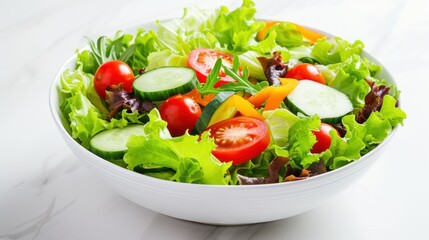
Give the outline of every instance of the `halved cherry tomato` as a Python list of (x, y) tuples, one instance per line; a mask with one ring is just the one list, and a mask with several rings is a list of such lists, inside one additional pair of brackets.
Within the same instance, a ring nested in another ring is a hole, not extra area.
[(319, 69), (315, 66), (311, 64), (307, 63), (300, 63), (295, 66), (289, 70), (288, 71), (285, 77), (288, 78), (293, 78), (298, 80), (302, 80), (307, 79), (305, 80), (310, 80), (321, 83), (326, 85), (326, 82), (322, 74)]
[(197, 102), (191, 98), (179, 94), (168, 98), (168, 99), (161, 104), (160, 108), (160, 112), (161, 118), (167, 122), (167, 127), (173, 137), (183, 135), (187, 130), (191, 132), (201, 114), (201, 109)]
[(96, 91), (101, 98), (106, 98), (106, 88), (111, 88), (120, 84), (122, 84), (122, 89), (128, 92), (132, 93), (132, 85), (134, 80), (134, 76), (133, 72), (129, 66), (125, 63), (121, 61), (117, 60), (111, 60), (113, 61), (108, 61), (102, 64), (97, 70), (94, 76), (94, 86)]
[(311, 153), (319, 153), (323, 152), (329, 148), (331, 144), (331, 138), (329, 134), (331, 130), (335, 130), (335, 131), (339, 137), (340, 135), (336, 129), (330, 125), (325, 123), (321, 123), (320, 129), (317, 131), (312, 131), (315, 136), (317, 141), (313, 146), (311, 150)]
[[(234, 66), (233, 65), (233, 56), (229, 54), (215, 50), (211, 49), (206, 49), (200, 48), (191, 51), (188, 56), (187, 66), (195, 70), (198, 80), (202, 83), (206, 82), (207, 77), (216, 63), (217, 59), (221, 58), (223, 65), (230, 67)], [(219, 87), (220, 85), (235, 81), (233, 78), (225, 74), (222, 68), (219, 73), (220, 80), (215, 84), (215, 87)]]
[(241, 116), (229, 119), (219, 122), (209, 127), (206, 131), (210, 131), (210, 136), (213, 137), (216, 147), (212, 152), (213, 155), (223, 162), (227, 162), (232, 161), (233, 164), (239, 164), (248, 161), (262, 153), (268, 146), (270, 142), (270, 136), (267, 124), (264, 121), (257, 118)]

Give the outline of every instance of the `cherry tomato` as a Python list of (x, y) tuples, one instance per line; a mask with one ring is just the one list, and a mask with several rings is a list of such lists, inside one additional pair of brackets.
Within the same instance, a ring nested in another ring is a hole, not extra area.
[(267, 124), (262, 120), (256, 118), (243, 116), (229, 119), (219, 122), (209, 127), (207, 130), (210, 131), (210, 136), (213, 137), (216, 147), (212, 152), (213, 155), (223, 162), (227, 162), (232, 161), (233, 164), (239, 164), (248, 161), (262, 153), (268, 146), (270, 142), (270, 136)]
[(317, 141), (313, 146), (311, 150), (311, 153), (319, 153), (323, 152), (329, 148), (331, 144), (331, 138), (329, 134), (330, 130), (335, 130), (335, 131), (339, 137), (340, 136), (337, 130), (330, 125), (325, 123), (321, 123), (320, 129), (317, 131), (312, 131), (315, 136)]
[(307, 63), (300, 63), (295, 66), (289, 70), (288, 71), (285, 77), (288, 78), (293, 78), (299, 80), (310, 80), (321, 83), (326, 85), (326, 82), (324, 78), (319, 69), (315, 66), (311, 64)]
[(133, 72), (129, 66), (125, 63), (121, 61), (115, 60), (111, 60), (113, 61), (108, 61), (102, 64), (97, 70), (94, 76), (94, 86), (98, 95), (104, 99), (106, 96), (106, 92), (105, 92), (107, 88), (111, 88), (120, 84), (122, 84), (122, 89), (128, 92), (132, 92), (132, 85), (134, 80), (134, 76)]
[[(191, 51), (188, 56), (187, 66), (195, 70), (198, 80), (202, 83), (206, 82), (207, 77), (216, 63), (217, 59), (221, 58), (223, 65), (230, 67), (234, 66), (233, 65), (233, 56), (229, 54), (215, 50), (211, 49), (206, 49), (200, 48)], [(215, 84), (215, 87), (219, 87), (220, 85), (225, 84), (229, 82), (235, 81), (233, 78), (225, 74), (222, 68), (219, 73), (220, 80)]]
[(197, 121), (201, 114), (201, 109), (197, 102), (191, 98), (179, 94), (168, 98), (168, 99), (161, 104), (160, 108), (160, 112), (161, 118), (167, 122), (167, 127), (173, 137), (183, 135), (187, 130), (192, 131)]

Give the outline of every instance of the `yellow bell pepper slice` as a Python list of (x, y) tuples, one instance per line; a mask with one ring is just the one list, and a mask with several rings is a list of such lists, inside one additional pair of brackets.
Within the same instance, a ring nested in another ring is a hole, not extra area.
[(253, 106), (253, 105), (242, 97), (236, 94), (234, 94), (222, 103), (217, 110), (213, 113), (207, 126), (210, 126), (218, 122), (228, 119), (233, 118), (238, 112), (244, 116), (254, 117), (262, 120), (264, 119), (261, 115)]
[(264, 110), (274, 110), (280, 107), (280, 106), (283, 101), (295, 88), (299, 83), (299, 81), (295, 79), (287, 78), (286, 80), (284, 77), (283, 82), (281, 78), (280, 79), (281, 83), (284, 85), (276, 87), (274, 91), (272, 93), (267, 100), (265, 105)]
[(242, 97), (237, 95), (233, 95), (234, 98), (233, 99), (235, 103), (235, 106), (240, 114), (244, 116), (253, 117), (263, 120), (264, 119), (259, 112), (255, 109), (253, 105)]

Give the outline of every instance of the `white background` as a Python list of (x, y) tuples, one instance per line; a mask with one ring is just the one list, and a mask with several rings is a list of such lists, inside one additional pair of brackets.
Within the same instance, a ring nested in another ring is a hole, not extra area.
[(364, 178), (323, 206), (298, 216), (270, 223), (230, 227), (205, 225), (169, 218), (138, 206), (121, 197), (104, 185), (72, 154), (59, 135), (49, 112), (48, 91), (54, 76), (65, 60), (77, 49), (85, 45), (84, 35), (93, 38), (148, 21), (182, 16), (182, 8), (191, 4), (209, 8), (224, 5), (232, 9), (240, 5), (242, 1), (162, 0), (151, 1), (63, 0), (17, 0), (0, 2), (0, 239), (233, 239), (429, 239), (429, 191), (428, 182), (429, 166), (427, 154), (429, 69), (429, 1), (420, 0), (375, 0), (351, 1), (327, 0), (256, 1), (258, 18), (286, 20), (328, 31), (351, 41), (359, 39), (365, 43), (367, 51), (376, 56), (391, 72), (402, 91), (401, 105), (408, 115), (405, 126), (400, 127), (387, 150)]

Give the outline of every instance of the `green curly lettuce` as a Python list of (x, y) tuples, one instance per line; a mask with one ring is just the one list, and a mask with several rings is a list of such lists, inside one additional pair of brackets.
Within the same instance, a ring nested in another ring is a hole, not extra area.
[(346, 59), (355, 54), (360, 55), (364, 47), (364, 45), (361, 41), (357, 40), (353, 43), (349, 43), (349, 42), (338, 37), (332, 38), (327, 38), (319, 40), (316, 42), (311, 52), (312, 57), (320, 63), (324, 65), (333, 64), (345, 61)]
[(124, 157), (124, 161), (128, 164), (128, 169), (133, 170), (137, 167), (142, 168), (154, 169), (158, 168), (161, 171), (173, 171), (174, 175), (170, 176), (168, 180), (181, 182), (226, 185), (229, 183), (230, 177), (227, 169), (231, 166), (231, 162), (227, 163), (223, 163), (216, 159), (211, 153), (215, 146), (213, 139), (209, 137), (207, 132), (200, 136), (196, 135), (190, 135), (187, 133), (183, 136), (172, 138), (161, 133), (167, 131), (166, 122), (161, 119), (158, 111), (154, 109), (149, 114), (150, 121), (146, 124), (144, 129), (146, 134), (145, 136), (131, 136), (127, 144), (128, 150)]

